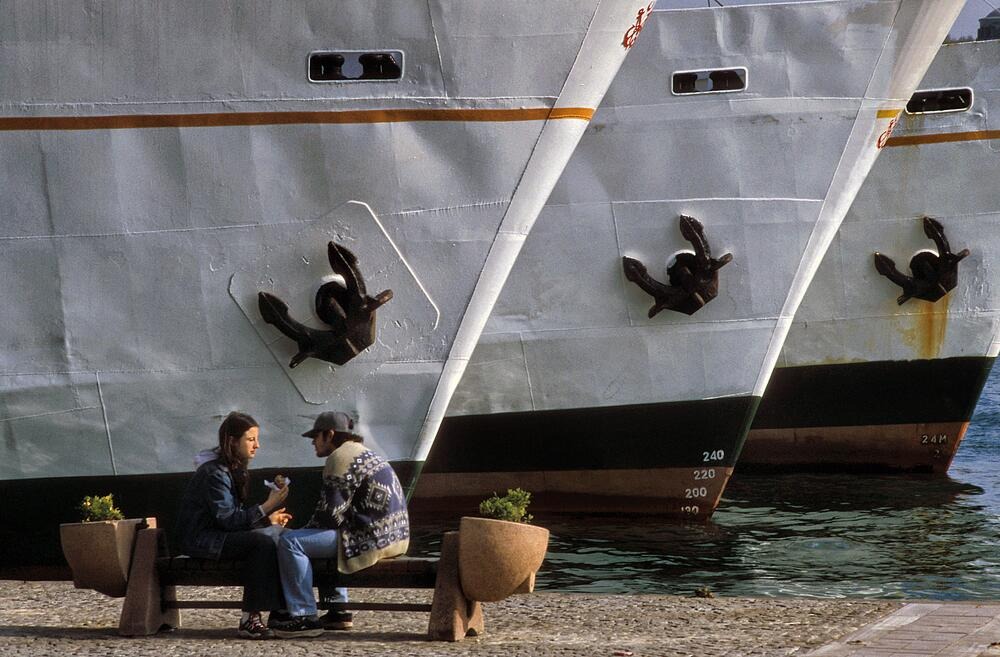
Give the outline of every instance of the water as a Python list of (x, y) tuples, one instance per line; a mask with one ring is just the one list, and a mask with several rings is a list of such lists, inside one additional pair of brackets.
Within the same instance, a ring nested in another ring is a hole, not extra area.
[[(600, 593), (649, 593), (690, 594), (703, 586), (720, 595), (935, 599), (1000, 599), (1000, 440), (1000, 368), (994, 368), (948, 477), (835, 475), (739, 476), (733, 478), (714, 517), (705, 524), (672, 524), (646, 518), (619, 520), (607, 517), (559, 516), (542, 519), (551, 532), (550, 550), (538, 579), (538, 589)], [(421, 523), (412, 553), (435, 552), (441, 529)]]

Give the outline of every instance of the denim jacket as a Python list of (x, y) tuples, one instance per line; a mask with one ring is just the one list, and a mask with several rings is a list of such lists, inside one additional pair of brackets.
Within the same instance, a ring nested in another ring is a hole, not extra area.
[(178, 516), (178, 536), (182, 552), (194, 557), (219, 559), (227, 533), (267, 526), (268, 519), (260, 505), (244, 506), (239, 503), (236, 496), (233, 479), (228, 467), (215, 458), (200, 465), (185, 491)]

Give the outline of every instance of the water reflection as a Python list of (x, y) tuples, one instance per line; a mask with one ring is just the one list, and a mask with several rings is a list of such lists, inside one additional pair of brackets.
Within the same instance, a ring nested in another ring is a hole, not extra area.
[[(537, 519), (552, 532), (549, 553), (539, 578), (539, 588), (596, 593), (688, 593), (705, 586), (722, 595), (849, 597), (895, 597), (949, 599), (994, 598), (1000, 594), (997, 559), (1000, 525), (982, 503), (983, 488), (951, 479), (810, 475), (806, 476), (746, 476), (734, 480), (713, 520), (703, 524), (676, 524), (656, 518), (624, 519), (564, 515)], [(436, 553), (442, 527), (422, 522), (414, 543), (414, 553)]]
[[(653, 517), (617, 518), (606, 516), (552, 515), (535, 519), (552, 532), (549, 553), (538, 579), (538, 589), (602, 593), (656, 593), (689, 594), (704, 586), (721, 595), (965, 599), (1000, 598), (1000, 480), (1000, 446), (994, 438), (1000, 429), (1000, 373), (989, 380), (968, 433), (948, 477), (833, 475), (738, 475), (734, 478), (712, 520), (703, 524), (677, 524)], [(412, 554), (436, 554), (441, 531), (456, 527), (433, 523), (429, 518), (416, 518)]]

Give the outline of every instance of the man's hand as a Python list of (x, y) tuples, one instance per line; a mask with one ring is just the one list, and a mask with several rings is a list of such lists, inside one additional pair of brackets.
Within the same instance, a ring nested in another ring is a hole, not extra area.
[(286, 512), (284, 508), (280, 508), (268, 515), (271, 524), (274, 525), (286, 526), (288, 522), (292, 520), (293, 516), (289, 513)]

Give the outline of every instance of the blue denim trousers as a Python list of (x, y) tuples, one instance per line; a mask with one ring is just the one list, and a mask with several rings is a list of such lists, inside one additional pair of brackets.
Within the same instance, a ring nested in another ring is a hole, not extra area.
[[(337, 558), (338, 550), (338, 531), (331, 529), (303, 529), (283, 531), (278, 541), (278, 562), (287, 611), (294, 616), (313, 616), (317, 614), (317, 604), (313, 592), (313, 574), (310, 558)], [(347, 602), (347, 590), (343, 588), (336, 588), (336, 602)]]

